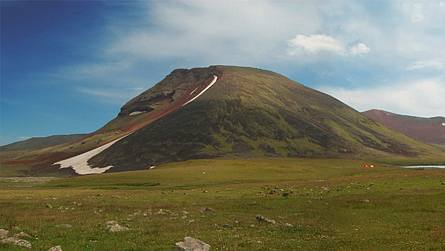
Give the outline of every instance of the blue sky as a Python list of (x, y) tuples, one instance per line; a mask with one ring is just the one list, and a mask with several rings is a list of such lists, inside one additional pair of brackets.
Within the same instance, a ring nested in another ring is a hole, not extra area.
[(306, 85), (329, 93), (360, 111), (376, 108), (418, 116), (445, 116), (445, 0), (429, 1), (385, 1), (381, 0), (369, 1), (264, 1), (223, 1), (186, 0), (180, 1), (28, 1), (1, 2), (0, 107), (0, 145), (33, 136), (91, 132), (113, 118), (127, 100), (153, 85), (175, 68), (186, 68), (220, 64), (252, 66), (274, 70)]

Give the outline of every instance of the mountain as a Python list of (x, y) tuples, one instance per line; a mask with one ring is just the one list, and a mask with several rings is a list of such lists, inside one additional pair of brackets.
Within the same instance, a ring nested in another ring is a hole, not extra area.
[(159, 83), (131, 100), (123, 106), (117, 116), (102, 128), (74, 143), (56, 147), (51, 147), (30, 152), (26, 155), (4, 161), (4, 165), (32, 166), (30, 173), (52, 172), (61, 168), (68, 169), (73, 168), (77, 174), (99, 173), (103, 172), (141, 169), (167, 162), (204, 158), (230, 158), (263, 156), (361, 158), (421, 158), (433, 156), (445, 156), (443, 151), (437, 147), (424, 144), (387, 128), (328, 95), (312, 89), (273, 72), (254, 68), (230, 66), (212, 66), (204, 68), (182, 69), (175, 70)]
[(34, 137), (21, 141), (1, 146), (0, 147), (0, 151), (13, 151), (34, 150), (54, 146), (67, 143), (70, 143), (80, 139), (88, 134), (72, 134), (70, 135), (56, 135), (45, 137)]
[(438, 117), (426, 118), (402, 115), (396, 114), (381, 110), (370, 110), (363, 113), (367, 117), (376, 121), (384, 125), (389, 128), (402, 133), (412, 138), (425, 143), (434, 144), (445, 145), (445, 117)]
[(211, 79), (213, 75), (218, 77), (216, 83), (198, 99), (173, 113), (155, 121), (116, 143), (106, 150), (91, 159), (92, 164), (98, 166), (114, 166), (114, 170), (125, 170), (145, 167), (165, 162), (202, 158), (250, 156), (354, 157), (367, 156), (383, 156), (394, 155), (415, 157), (435, 150), (400, 134), (394, 132), (369, 119), (358, 112), (330, 96), (304, 86), (274, 72), (251, 68), (224, 66), (213, 66), (206, 68), (199, 68), (188, 70), (175, 70), (165, 79), (153, 88), (130, 101), (121, 110), (118, 119), (122, 119), (137, 111), (149, 111), (153, 108), (146, 103), (153, 99), (158, 99), (168, 103), (176, 100), (175, 93), (193, 89), (197, 82)]

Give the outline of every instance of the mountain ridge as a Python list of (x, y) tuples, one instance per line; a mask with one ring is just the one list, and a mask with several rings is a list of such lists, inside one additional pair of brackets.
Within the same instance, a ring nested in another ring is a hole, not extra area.
[(72, 142), (81, 139), (89, 134), (68, 134), (66, 135), (54, 135), (37, 137), (33, 137), (26, 139), (7, 144), (0, 146), (0, 151), (7, 151), (32, 150), (63, 144)]
[(402, 133), (412, 138), (428, 144), (434, 144), (445, 145), (445, 117), (441, 116), (437, 116), (426, 118), (407, 115), (403, 115), (390, 112), (383, 110), (375, 109), (363, 112), (364, 115), (384, 125), (389, 128)]

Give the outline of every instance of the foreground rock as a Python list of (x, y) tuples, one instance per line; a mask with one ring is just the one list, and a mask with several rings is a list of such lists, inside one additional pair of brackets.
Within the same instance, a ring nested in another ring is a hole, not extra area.
[(52, 247), (49, 249), (47, 250), (50, 251), (62, 251), (62, 250), (61, 246), (56, 246)]
[(107, 221), (106, 224), (106, 229), (111, 232), (117, 232), (128, 231), (129, 229), (128, 227), (122, 226), (117, 222), (115, 221)]
[(176, 245), (177, 250), (190, 251), (209, 251), (211, 246), (208, 244), (207, 244), (200, 240), (190, 237), (185, 237), (184, 240), (185, 241), (177, 242)]
[[(8, 244), (18, 246), (27, 248), (31, 248), (32, 246), (32, 245), (29, 241), (21, 239), (20, 238), (16, 236), (10, 237), (8, 237), (9, 231), (4, 229), (0, 229), (0, 243), (4, 244)], [(24, 236), (31, 237), (25, 233), (22, 232), (17, 235), (19, 236)]]
[(264, 216), (260, 215), (256, 215), (256, 220), (259, 222), (264, 222), (274, 224), (276, 224), (276, 221), (272, 219), (270, 219)]
[(32, 245), (29, 241), (21, 239), (14, 237), (8, 237), (3, 239), (2, 240), (1, 238), (0, 243), (13, 245), (23, 247), (31, 249)]

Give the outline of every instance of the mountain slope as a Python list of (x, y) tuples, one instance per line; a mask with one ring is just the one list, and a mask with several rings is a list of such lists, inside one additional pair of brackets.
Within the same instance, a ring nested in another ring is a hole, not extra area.
[(396, 114), (381, 110), (370, 110), (363, 113), (367, 117), (376, 121), (384, 125), (389, 128), (402, 133), (412, 138), (425, 143), (445, 145), (445, 117), (441, 117), (425, 118), (410, 116)]
[(6, 145), (0, 147), (0, 151), (11, 151), (32, 150), (39, 149), (58, 145), (62, 144), (69, 143), (79, 140), (88, 134), (72, 134), (70, 135), (56, 135), (45, 137), (34, 137), (21, 141), (16, 142)]
[[(172, 79), (184, 79), (183, 74), (196, 75), (217, 75), (218, 79), (214, 86), (192, 103), (144, 127), (113, 145), (108, 149), (91, 159), (90, 163), (96, 166), (104, 166), (113, 165), (113, 171), (143, 168), (165, 162), (199, 158), (206, 158), (236, 156), (287, 156), (324, 157), (377, 157), (400, 156), (417, 157), (430, 154), (443, 154), (436, 148), (422, 144), (401, 134), (394, 132), (371, 120), (332, 97), (299, 84), (273, 72), (243, 67), (213, 66), (208, 68), (200, 68), (171, 73)], [(126, 107), (137, 107), (142, 110), (146, 109), (143, 103), (135, 100), (144, 100), (151, 96), (145, 93), (131, 101), (123, 107), (120, 116), (130, 114), (132, 110)], [(167, 82), (161, 83), (152, 89), (166, 88)], [(173, 88), (176, 84), (170, 83)]]

